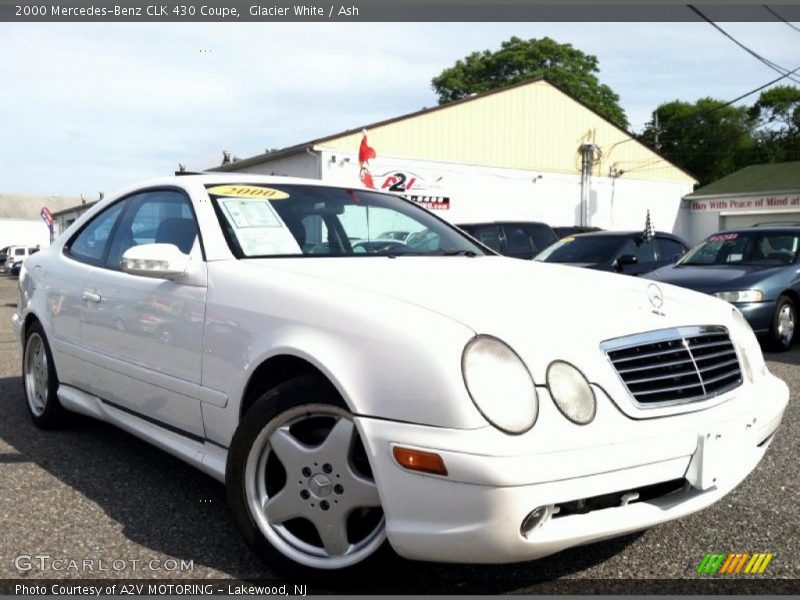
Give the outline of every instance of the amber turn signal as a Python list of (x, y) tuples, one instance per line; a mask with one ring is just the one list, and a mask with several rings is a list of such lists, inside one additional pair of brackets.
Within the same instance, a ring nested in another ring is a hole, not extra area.
[(394, 457), (399, 464), (406, 469), (439, 475), (446, 476), (447, 472), (443, 459), (437, 454), (414, 449), (395, 446), (393, 450)]

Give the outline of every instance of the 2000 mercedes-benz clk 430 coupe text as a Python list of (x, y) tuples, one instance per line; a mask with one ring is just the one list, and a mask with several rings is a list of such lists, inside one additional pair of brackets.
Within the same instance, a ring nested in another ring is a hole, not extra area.
[[(226, 483), (232, 512), (246, 540), (267, 561), (317, 569), (345, 569), (385, 555), (386, 542), (405, 558), (459, 562), (514, 562), (541, 557), (572, 546), (639, 530), (701, 510), (732, 490), (760, 462), (779, 424), (788, 400), (787, 385), (769, 373), (754, 334), (740, 313), (726, 302), (675, 287), (609, 274), (500, 257), (410, 201), (372, 190), (331, 187), (309, 180), (241, 175), (185, 175), (133, 187), (92, 207), (48, 249), (28, 258), (20, 276), (18, 310), (13, 319), (23, 350), (23, 378), (28, 408), (36, 425), (57, 426), (67, 410), (105, 420), (153, 443)], [(409, 232), (401, 242), (385, 233)]]

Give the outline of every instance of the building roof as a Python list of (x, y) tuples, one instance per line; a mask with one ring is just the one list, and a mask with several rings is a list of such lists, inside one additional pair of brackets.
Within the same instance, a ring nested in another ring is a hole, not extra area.
[(99, 200), (87, 202), (84, 201), (69, 206), (60, 210), (52, 212), (53, 216), (56, 217), (69, 213), (77, 211), (86, 211), (98, 202)]
[(716, 196), (734, 194), (760, 194), (774, 192), (781, 192), (800, 191), (800, 161), (754, 165), (748, 166), (696, 190), (685, 197), (693, 199), (704, 196)]
[(504, 168), (564, 172), (579, 172), (578, 149), (581, 143), (596, 142), (602, 153), (596, 174), (608, 175), (611, 168), (628, 173), (628, 177), (646, 179), (664, 179), (696, 184), (695, 178), (640, 142), (629, 132), (612, 123), (580, 100), (542, 77), (538, 77), (455, 101), (351, 129), (209, 169), (209, 171), (239, 171), (310, 150), (326, 149), (341, 152), (357, 152), (362, 130), (368, 130), (370, 143), (380, 156), (459, 163)]
[(0, 194), (0, 219), (12, 219), (35, 220), (41, 219), (40, 212), (43, 207), (47, 207), (54, 214), (68, 207), (80, 204), (80, 197), (34, 195), (28, 194)]

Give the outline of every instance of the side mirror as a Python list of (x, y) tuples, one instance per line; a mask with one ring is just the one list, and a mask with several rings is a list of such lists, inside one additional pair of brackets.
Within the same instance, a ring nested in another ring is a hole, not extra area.
[(139, 276), (174, 280), (183, 276), (187, 269), (190, 257), (173, 244), (154, 243), (135, 246), (127, 250), (122, 256), (121, 267), (124, 272)]
[(620, 256), (616, 259), (614, 263), (614, 267), (616, 271), (621, 272), (626, 265), (633, 265), (638, 263), (638, 258), (634, 255), (626, 254)]

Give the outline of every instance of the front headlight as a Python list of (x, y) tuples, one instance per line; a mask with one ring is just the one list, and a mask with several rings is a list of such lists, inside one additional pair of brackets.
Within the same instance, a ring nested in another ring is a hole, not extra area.
[(465, 348), (462, 359), (462, 372), (468, 392), (474, 403), (483, 416), (493, 425), (504, 432), (518, 434), (529, 430), (534, 424), (538, 415), (538, 400), (536, 390), (531, 376), (523, 362), (511, 348), (496, 338), (481, 335), (471, 340)]
[(590, 423), (594, 418), (596, 410), (596, 401), (592, 388), (583, 374), (575, 367), (563, 361), (554, 361), (547, 369), (547, 386), (556, 405), (565, 417), (576, 424), (583, 425)]
[(749, 289), (751, 290), (729, 291), (725, 291), (717, 292), (713, 294), (716, 297), (731, 303), (736, 303), (759, 302), (763, 301), (763, 292), (756, 289)]

